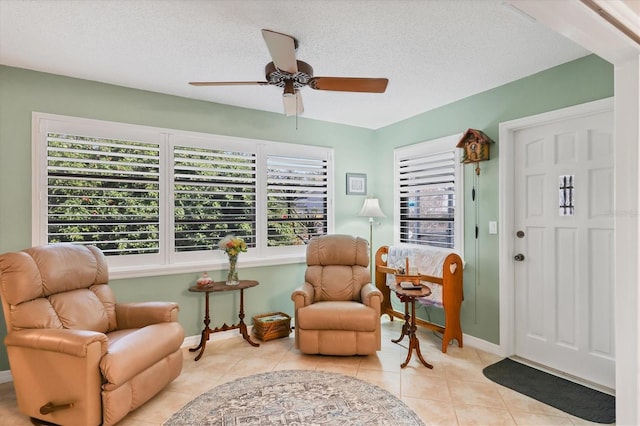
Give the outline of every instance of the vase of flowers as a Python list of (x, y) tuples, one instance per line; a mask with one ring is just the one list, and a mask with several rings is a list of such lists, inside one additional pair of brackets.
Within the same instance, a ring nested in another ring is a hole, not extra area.
[(229, 266), (226, 283), (228, 285), (238, 285), (239, 283), (237, 264), (238, 256), (242, 252), (247, 252), (247, 245), (243, 239), (232, 235), (228, 235), (219, 241), (219, 247), (227, 253), (229, 261)]

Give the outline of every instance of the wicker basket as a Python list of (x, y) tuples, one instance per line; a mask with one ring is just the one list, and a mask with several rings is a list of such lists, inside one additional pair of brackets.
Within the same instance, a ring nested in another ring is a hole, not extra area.
[(290, 327), (291, 317), (285, 313), (279, 312), (275, 312), (256, 316), (253, 317), (253, 333), (259, 340), (266, 341), (289, 336), (291, 329)]

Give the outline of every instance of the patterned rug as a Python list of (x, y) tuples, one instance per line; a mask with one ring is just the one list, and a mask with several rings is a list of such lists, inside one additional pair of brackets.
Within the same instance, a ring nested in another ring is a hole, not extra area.
[(300, 370), (290, 370), (265, 373), (238, 379), (218, 386), (199, 396), (187, 404), (163, 424), (167, 426), (188, 425), (336, 425), (344, 426), (365, 425), (384, 425), (395, 426), (424, 425), (420, 418), (398, 398), (381, 388), (356, 378), (335, 373)]

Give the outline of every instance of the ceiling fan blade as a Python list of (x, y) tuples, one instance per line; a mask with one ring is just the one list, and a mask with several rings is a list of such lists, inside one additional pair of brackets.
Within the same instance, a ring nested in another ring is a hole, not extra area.
[(292, 74), (296, 74), (298, 70), (295, 52), (297, 47), (297, 41), (291, 36), (265, 29), (263, 29), (262, 34), (274, 64), (279, 70)]
[(307, 85), (313, 89), (320, 90), (358, 92), (384, 93), (388, 83), (388, 79), (384, 78), (362, 78), (340, 77), (312, 77)]
[(300, 94), (299, 90), (295, 90), (295, 94), (291, 95), (292, 94), (283, 94), (283, 102), (285, 114), (286, 116), (301, 115), (304, 111), (301, 94)]
[(235, 82), (189, 82), (190, 85), (197, 86), (224, 86), (245, 85), (268, 85), (269, 83), (265, 81), (237, 81)]

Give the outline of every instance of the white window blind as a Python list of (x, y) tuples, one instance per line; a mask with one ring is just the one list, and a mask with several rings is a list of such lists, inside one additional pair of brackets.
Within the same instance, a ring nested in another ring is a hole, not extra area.
[(248, 139), (38, 113), (33, 113), (33, 245), (63, 242), (96, 245), (106, 254), (112, 276), (127, 277), (167, 273), (209, 270), (227, 266), (227, 258), (218, 248), (218, 242), (228, 233), (245, 239), (249, 250), (241, 257), (244, 265), (263, 265), (295, 262), (305, 258), (304, 244), (313, 236), (333, 232), (333, 172), (331, 148)]
[(305, 244), (308, 240), (314, 236), (326, 234), (328, 226), (328, 198), (328, 171), (326, 159), (267, 155), (267, 235), (269, 247)]
[(70, 242), (97, 245), (108, 255), (155, 253), (159, 252), (159, 145), (134, 141), (96, 138), (75, 135), (47, 133), (47, 214), (48, 218), (47, 243)]
[(174, 148), (174, 213), (175, 251), (204, 250), (214, 248), (219, 240), (230, 233), (244, 239), (250, 249), (256, 247), (256, 154), (248, 152), (233, 152), (213, 149), (178, 146)]
[(459, 249), (462, 230), (461, 225), (461, 169), (455, 147), (457, 136), (423, 143), (396, 151), (396, 203), (398, 211), (397, 229), (398, 241), (404, 243), (435, 246), (453, 249)]

